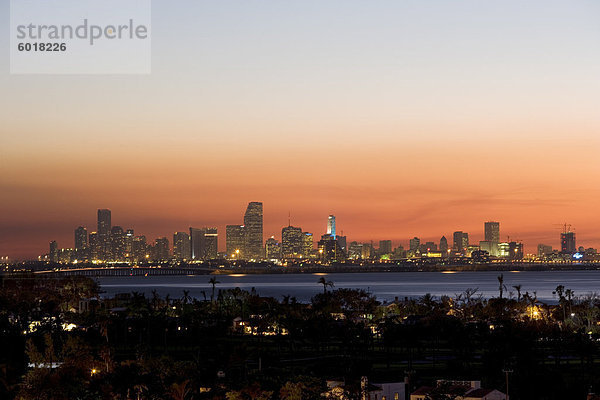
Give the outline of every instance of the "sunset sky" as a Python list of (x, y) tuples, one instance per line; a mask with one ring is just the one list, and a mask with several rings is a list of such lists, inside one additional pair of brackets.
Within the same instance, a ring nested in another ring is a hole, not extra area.
[[(0, 255), (17, 259), (32, 258), (47, 252), (49, 240), (57, 240), (60, 247), (73, 247), (73, 229), (80, 225), (96, 230), (96, 208), (111, 208), (113, 224), (133, 229), (151, 239), (193, 227), (218, 226), (220, 248), (225, 248), (225, 225), (240, 223), (248, 201), (264, 202), (265, 237), (279, 236), (291, 213), (292, 224), (318, 235), (325, 233), (327, 214), (336, 214), (339, 228), (352, 241), (390, 239), (406, 246), (411, 236), (434, 241), (459, 229), (470, 233), (472, 243), (483, 239), (483, 221), (496, 220), (501, 222), (501, 239), (523, 240), (526, 252), (534, 252), (538, 242), (559, 246), (559, 223), (573, 224), (580, 246), (600, 247), (600, 31), (600, 3), (596, 0), (471, 0), (354, 1), (348, 0), (239, 1), (155, 0), (152, 4), (152, 74), (146, 75), (10, 75), (7, 34), (0, 35), (0, 188)], [(1, 26), (9, 23), (8, 1), (0, 4)]]

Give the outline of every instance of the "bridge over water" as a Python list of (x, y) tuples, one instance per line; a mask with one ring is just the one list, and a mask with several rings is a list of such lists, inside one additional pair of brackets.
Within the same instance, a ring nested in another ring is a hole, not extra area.
[(206, 275), (215, 271), (215, 268), (203, 267), (100, 267), (96, 268), (67, 268), (33, 272), (37, 275), (53, 277), (76, 276), (102, 277), (103, 276), (155, 276), (178, 275)]

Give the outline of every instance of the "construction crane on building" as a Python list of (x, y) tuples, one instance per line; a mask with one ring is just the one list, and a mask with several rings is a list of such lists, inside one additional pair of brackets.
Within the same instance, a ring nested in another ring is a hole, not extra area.
[(571, 224), (567, 224), (565, 221), (565, 223), (559, 224), (553, 224), (556, 228), (560, 228), (562, 231), (562, 233), (567, 233), (572, 232), (571, 228), (572, 226)]

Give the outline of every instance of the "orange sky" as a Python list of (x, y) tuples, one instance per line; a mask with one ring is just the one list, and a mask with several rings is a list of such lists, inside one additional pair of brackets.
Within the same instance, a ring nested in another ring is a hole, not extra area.
[[(96, 208), (112, 208), (113, 222), (152, 239), (194, 226), (218, 226), (223, 250), (225, 224), (240, 223), (248, 201), (264, 201), (265, 237), (279, 234), (291, 211), (292, 223), (318, 236), (324, 232), (327, 215), (333, 213), (350, 241), (390, 239), (405, 245), (412, 236), (434, 241), (459, 229), (470, 233), (473, 241), (482, 240), (484, 220), (500, 220), (502, 238), (521, 239), (530, 253), (539, 242), (558, 246), (559, 223), (568, 222), (575, 226), (579, 245), (600, 247), (598, 196), (600, 125), (600, 50), (599, 4), (583, 1), (529, 2), (526, 8), (521, 1), (459, 2), (383, 2), (367, 6), (360, 2), (297, 2), (228, 6), (221, 2), (183, 2), (177, 7), (158, 2), (153, 12), (152, 74), (136, 76), (101, 75), (63, 76), (10, 75), (6, 57), (0, 65), (0, 255), (26, 259), (47, 252), (48, 241), (56, 239), (61, 247), (73, 246), (73, 229), (81, 224), (95, 231)], [(0, 38), (0, 49), (7, 56), (7, 38)], [(2, 4), (0, 15), (7, 19), (7, 4)]]

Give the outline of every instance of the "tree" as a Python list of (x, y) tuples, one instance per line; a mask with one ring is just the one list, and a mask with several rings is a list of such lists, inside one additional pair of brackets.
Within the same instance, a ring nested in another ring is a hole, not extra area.
[(333, 288), (334, 285), (332, 281), (328, 281), (323, 277), (321, 277), (318, 282), (318, 283), (323, 285), (323, 289), (325, 294), (327, 290), (327, 287), (329, 287)]
[(521, 292), (522, 286), (523, 285), (520, 284), (512, 286), (517, 292), (518, 299), (517, 300), (520, 304), (521, 298)]
[(184, 382), (171, 384), (171, 389), (169, 393), (173, 400), (184, 400), (188, 399), (191, 392), (191, 388), (189, 387), (190, 381), (186, 379)]
[(504, 279), (503, 274), (501, 274), (497, 277), (499, 284), (499, 298), (502, 299), (503, 297), (503, 293), (507, 288), (505, 284), (504, 286)]
[(216, 285), (220, 283), (215, 277), (211, 277), (208, 283), (212, 285), (211, 302), (215, 301), (214, 300), (215, 289)]
[(303, 393), (304, 385), (301, 383), (296, 383), (288, 381), (280, 388), (279, 396), (280, 400), (303, 400)]

